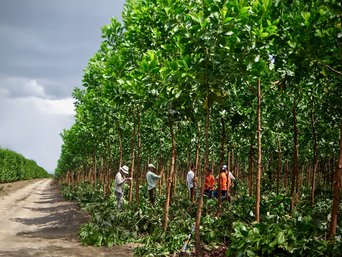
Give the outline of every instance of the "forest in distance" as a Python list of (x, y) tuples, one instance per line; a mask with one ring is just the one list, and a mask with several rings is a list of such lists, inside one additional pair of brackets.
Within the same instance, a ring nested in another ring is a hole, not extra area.
[[(175, 256), (180, 254), (202, 256), (342, 256), (340, 203), (342, 172), (342, 55), (341, 1), (333, 0), (314, 0), (310, 1), (288, 0), (281, 1), (273, 0), (127, 0), (122, 15), (122, 23), (113, 18), (111, 23), (102, 27), (102, 42), (99, 49), (89, 61), (83, 75), (82, 88), (75, 88), (73, 95), (75, 102), (75, 122), (71, 128), (62, 132), (63, 146), (55, 173), (65, 198), (78, 201), (93, 217), (80, 230), (81, 241), (87, 245), (107, 245), (136, 243), (135, 254), (139, 256)], [(224, 164), (236, 179), (230, 189), (230, 200), (204, 196), (205, 178), (209, 167), (217, 177)], [(114, 178), (122, 165), (128, 165), (131, 181), (123, 186), (124, 201), (122, 210), (118, 209), (114, 188)], [(155, 205), (150, 204), (145, 172), (151, 162), (156, 167), (155, 172), (161, 177), (157, 184)], [(195, 165), (197, 179), (196, 198), (192, 203), (185, 181), (191, 165)], [(191, 240), (182, 248), (192, 232)]]
[(51, 176), (46, 170), (38, 165), (34, 160), (30, 160), (26, 158), (22, 155), (12, 150), (6, 149), (0, 147), (0, 183), (5, 183), (23, 180), (26, 180), (38, 178), (47, 178)]

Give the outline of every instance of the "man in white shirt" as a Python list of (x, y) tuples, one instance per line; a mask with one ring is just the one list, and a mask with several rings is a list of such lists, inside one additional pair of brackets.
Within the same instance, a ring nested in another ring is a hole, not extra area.
[(161, 176), (157, 175), (154, 173), (155, 167), (153, 164), (148, 164), (148, 171), (146, 175), (147, 183), (148, 185), (147, 190), (148, 188), (150, 202), (154, 205), (156, 196), (155, 187), (156, 189), (156, 180), (161, 178)]
[(195, 184), (196, 180), (195, 175), (194, 173), (195, 169), (194, 165), (191, 165), (191, 167), (187, 174), (187, 178), (186, 180), (189, 191), (190, 201), (193, 202), (195, 193), (194, 195)]
[(129, 177), (127, 178), (124, 177), (128, 175), (128, 172), (129, 168), (125, 165), (121, 167), (120, 166), (119, 172), (116, 174), (114, 182), (114, 187), (115, 193), (117, 200), (117, 206), (120, 211), (122, 209), (123, 199), (123, 187), (124, 183), (131, 180), (132, 178)]

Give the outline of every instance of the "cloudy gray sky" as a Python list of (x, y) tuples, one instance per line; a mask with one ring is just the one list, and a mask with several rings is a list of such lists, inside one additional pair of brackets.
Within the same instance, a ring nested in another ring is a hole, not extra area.
[(64, 128), (70, 128), (74, 121), (73, 99), (71, 95), (74, 87), (80, 87), (83, 71), (89, 59), (99, 48), (101, 40), (101, 26), (110, 23), (111, 17), (120, 17), (125, 0), (0, 0), (0, 146), (16, 151), (33, 160), (50, 172), (54, 172), (60, 153), (62, 141), (59, 135)]

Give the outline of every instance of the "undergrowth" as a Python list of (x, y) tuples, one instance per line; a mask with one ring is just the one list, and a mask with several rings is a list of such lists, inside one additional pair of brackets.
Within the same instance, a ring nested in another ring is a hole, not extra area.
[[(221, 215), (217, 215), (217, 200), (205, 198), (201, 223), (201, 239), (204, 246), (211, 249), (228, 245), (227, 256), (342, 256), (341, 241), (341, 224), (339, 223), (337, 234), (334, 240), (327, 240), (326, 235), (330, 219), (331, 201), (326, 194), (321, 195), (312, 209), (307, 198), (303, 198), (294, 212), (290, 216), (289, 211), (290, 198), (288, 195), (265, 192), (261, 200), (261, 207), (260, 211), (262, 219), (260, 224), (254, 223), (254, 210), (255, 198), (247, 196), (245, 188), (240, 188), (238, 192), (234, 195), (232, 203), (223, 202)], [(62, 192), (66, 198), (76, 201), (91, 214), (91, 220), (82, 226), (80, 232), (80, 239), (85, 245), (108, 246), (130, 243), (138, 243), (139, 246), (135, 248), (135, 256), (168, 256), (179, 253), (187, 237), (194, 225), (197, 207), (189, 202), (186, 188), (182, 187), (177, 188), (177, 193), (173, 198), (170, 206), (168, 231), (164, 232), (162, 228), (164, 214), (163, 210), (165, 199), (164, 195), (158, 195), (155, 206), (151, 206), (148, 201), (147, 190), (145, 186), (141, 187), (139, 203), (134, 202), (130, 204), (125, 202), (123, 212), (117, 209), (115, 195), (113, 194), (104, 198), (101, 186), (95, 187), (87, 183), (72, 188), (63, 184)], [(194, 243), (192, 239), (188, 247), (188, 251), (194, 251)], [(125, 196), (129, 195), (126, 188)]]

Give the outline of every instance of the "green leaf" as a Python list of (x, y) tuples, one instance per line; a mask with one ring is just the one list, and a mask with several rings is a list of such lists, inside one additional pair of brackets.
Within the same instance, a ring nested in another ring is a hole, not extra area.
[(179, 98), (182, 93), (182, 90), (180, 90), (180, 92), (179, 90), (175, 96), (176, 99)]

